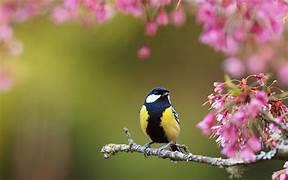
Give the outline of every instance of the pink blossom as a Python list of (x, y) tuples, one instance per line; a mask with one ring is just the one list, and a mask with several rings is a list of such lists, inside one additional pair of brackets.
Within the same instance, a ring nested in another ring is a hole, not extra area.
[(252, 151), (257, 152), (261, 150), (262, 146), (260, 141), (256, 136), (252, 136), (248, 139), (247, 143), (247, 147), (248, 145), (249, 147)]
[(254, 74), (259, 74), (257, 73), (265, 72), (267, 67), (267, 64), (263, 58), (262, 60), (262, 57), (255, 55), (256, 56), (249, 57), (246, 62), (247, 62), (247, 67), (249, 71), (250, 72)]
[[(280, 1), (256, 1), (258, 2), (244, 0), (242, 1), (223, 1), (223, 3), (217, 3), (214, 1), (202, 1), (196, 1), (197, 7), (197, 20), (203, 26), (202, 41), (219, 51), (219, 50), (226, 54), (237, 54), (240, 50), (241, 44), (251, 41), (251, 39), (257, 43), (263, 43), (280, 36), (283, 32), (284, 26), (281, 22), (282, 17), (286, 14), (288, 5)], [(211, 41), (208, 44), (207, 37), (212, 32), (217, 32), (218, 41)], [(243, 49), (246, 48), (244, 44)], [(240, 16), (242, 20), (239, 20)]]
[(76, 10), (77, 6), (77, 2), (78, 4), (77, 0), (64, 0), (64, 7), (68, 10), (72, 11)]
[(232, 144), (237, 143), (238, 137), (238, 130), (235, 124), (229, 123), (231, 124), (224, 124), (221, 129), (221, 137), (223, 140), (224, 146), (226, 146), (228, 144)]
[(244, 160), (245, 161), (254, 161), (256, 160), (256, 156), (253, 150), (247, 147), (245, 148), (244, 149), (240, 151), (240, 158)]
[(252, 117), (255, 118), (262, 108), (263, 107), (263, 103), (258, 99), (257, 98), (253, 98), (250, 102), (248, 106), (247, 114)]
[(4, 92), (8, 91), (12, 88), (13, 84), (13, 81), (11, 77), (8, 73), (4, 71), (0, 71), (0, 93), (1, 91)]
[(170, 16), (171, 22), (171, 23), (177, 27), (184, 25), (184, 24), (186, 21), (186, 16), (182, 8), (180, 8), (178, 9), (173, 11)]
[(239, 110), (235, 112), (232, 118), (233, 122), (239, 125), (243, 123), (244, 121), (248, 120), (247, 117), (246, 113), (244, 112), (246, 111), (240, 110)]
[(235, 77), (239, 77), (243, 76), (243, 75), (245, 72), (245, 68), (243, 62), (237, 58), (235, 58), (231, 57), (231, 58), (226, 59), (224, 62), (223, 66), (225, 71), (231, 75), (231, 76)]
[(259, 100), (263, 105), (266, 105), (268, 101), (268, 96), (266, 92), (262, 91), (257, 91), (255, 94), (255, 98)]
[(167, 25), (169, 22), (169, 20), (167, 12), (164, 10), (160, 10), (160, 11), (156, 19), (156, 21), (158, 24), (159, 25)]
[(258, 74), (254, 75), (254, 76), (256, 79), (259, 85), (264, 86), (266, 82), (268, 79), (268, 78), (265, 74), (262, 73)]
[(171, 0), (149, 0), (149, 4), (153, 7), (154, 7), (158, 8), (162, 6), (162, 7), (167, 5), (171, 4)]
[(226, 147), (225, 145), (221, 151), (222, 154), (227, 156), (228, 157), (235, 157), (238, 150), (238, 148), (234, 145), (236, 144), (227, 144)]
[(148, 21), (146, 24), (146, 29), (145, 34), (148, 36), (153, 36), (157, 33), (158, 27), (157, 23), (154, 21)]
[(125, 13), (130, 14), (136, 17), (138, 17), (142, 15), (143, 14), (142, 5), (141, 1), (139, 0), (116, 0), (116, 7), (121, 11)]
[(12, 28), (6, 24), (4, 24), (0, 26), (0, 41), (3, 40), (7, 39), (11, 39), (13, 34)]
[(145, 45), (146, 46), (142, 46), (138, 51), (138, 58), (143, 59), (148, 59), (151, 55), (151, 51), (149, 47)]
[(197, 124), (197, 127), (202, 130), (203, 133), (206, 134), (210, 134), (211, 132), (211, 128), (213, 125), (215, 121), (215, 115), (212, 111), (211, 113), (207, 114), (202, 121)]
[(53, 12), (52, 15), (52, 19), (55, 23), (60, 24), (65, 22), (71, 18), (71, 16), (70, 12), (66, 9), (62, 7), (56, 7)]
[(210, 24), (210, 23), (212, 24), (216, 17), (216, 6), (209, 3), (204, 3), (203, 5), (199, 7), (197, 14), (197, 18), (198, 22), (202, 23), (206, 23)]
[(223, 97), (217, 96), (219, 97), (217, 97), (212, 101), (214, 101), (211, 105), (212, 108), (216, 110), (220, 110), (224, 108), (225, 102), (225, 98)]
[(224, 91), (225, 87), (225, 83), (221, 82), (214, 82), (214, 84), (213, 84), (215, 88), (214, 87), (214, 92), (222, 93)]
[(277, 75), (280, 82), (286, 85), (288, 85), (288, 63), (286, 63), (281, 66)]
[(236, 28), (235, 29), (231, 37), (234, 39), (235, 39), (236, 42), (240, 43), (246, 40), (247, 36), (246, 31), (245, 33), (245, 28), (242, 26)]
[(99, 22), (104, 22), (108, 20), (112, 17), (112, 9), (109, 5), (105, 4), (97, 4), (97, 6), (95, 8), (95, 12), (96, 20)]

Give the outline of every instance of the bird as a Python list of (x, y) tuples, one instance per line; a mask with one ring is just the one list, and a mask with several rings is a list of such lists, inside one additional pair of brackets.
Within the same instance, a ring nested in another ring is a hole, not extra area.
[[(141, 128), (143, 132), (150, 140), (145, 146), (145, 150), (153, 144), (156, 143), (164, 143), (167, 144), (159, 148), (159, 152), (164, 149), (170, 146), (172, 151), (181, 151), (176, 144), (176, 140), (179, 135), (180, 131), (180, 122), (179, 117), (177, 113), (171, 104), (170, 96), (170, 92), (165, 88), (161, 87), (158, 87), (151, 90), (146, 97), (144, 103), (141, 108), (140, 113), (140, 122)], [(147, 155), (144, 153), (145, 157)]]

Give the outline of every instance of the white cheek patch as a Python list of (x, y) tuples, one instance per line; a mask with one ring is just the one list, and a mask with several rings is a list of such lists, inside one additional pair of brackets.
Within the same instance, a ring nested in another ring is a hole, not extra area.
[(154, 102), (162, 96), (160, 95), (150, 94), (152, 95), (149, 95), (146, 99), (146, 103), (153, 103)]
[(170, 95), (168, 95), (168, 100), (171, 105)]

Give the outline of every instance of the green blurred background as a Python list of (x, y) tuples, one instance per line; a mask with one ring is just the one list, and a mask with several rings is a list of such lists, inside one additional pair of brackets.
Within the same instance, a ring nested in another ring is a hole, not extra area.
[[(212, 50), (198, 42), (198, 37), (201, 30), (195, 23), (192, 18), (188, 19), (187, 25), (181, 28), (169, 27), (161, 28), (156, 38), (147, 38), (143, 36), (144, 25), (130, 17), (118, 16), (109, 22), (98, 26), (87, 27), (72, 23), (58, 26), (54, 25), (47, 19), (37, 18), (29, 22), (16, 26), (16, 36), (24, 42), (24, 52), (21, 58), (12, 60), (16, 67), (16, 84), (12, 91), (0, 95), (0, 154), (1, 174), (0, 179), (41, 180), (68, 180), (152, 179), (229, 179), (225, 170), (200, 164), (188, 163), (173, 163), (168, 160), (162, 160), (155, 158), (145, 158), (140, 154), (120, 154), (108, 160), (104, 160), (100, 150), (105, 143), (126, 143), (127, 139), (122, 131), (123, 126), (129, 128), (136, 142), (143, 144), (148, 141), (140, 130), (138, 114), (146, 93), (155, 86), (164, 86), (170, 90), (172, 102), (180, 116), (181, 122), (181, 133), (178, 142), (188, 145), (194, 153), (215, 156), (220, 156), (219, 150), (214, 141), (203, 135), (195, 126), (207, 112), (207, 107), (201, 107), (208, 94), (212, 91), (212, 82), (222, 80), (221, 57)], [(265, 162), (249, 168), (245, 173), (242, 179), (270, 179), (273, 171), (281, 168), (282, 162)], [(152, 57), (147, 60), (139, 60), (136, 55), (137, 49), (144, 43), (150, 44), (152, 48)]]

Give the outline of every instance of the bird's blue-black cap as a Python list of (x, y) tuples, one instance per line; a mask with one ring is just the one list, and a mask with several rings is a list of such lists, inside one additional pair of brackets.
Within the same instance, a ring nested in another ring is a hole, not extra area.
[(157, 87), (153, 89), (152, 89), (149, 94), (161, 95), (165, 94), (169, 94), (169, 90), (165, 89), (167, 88), (161, 87)]

